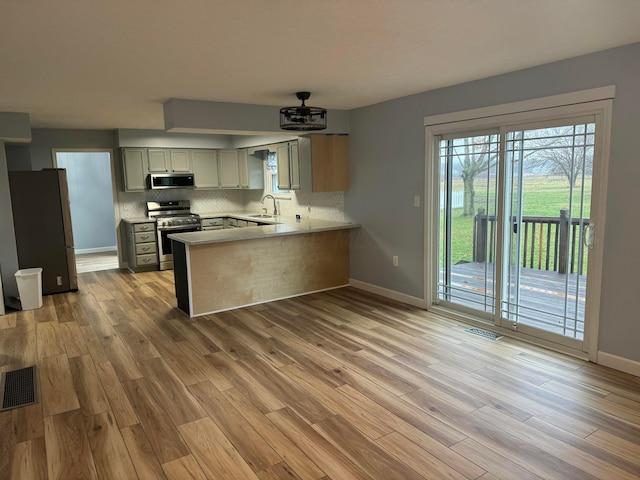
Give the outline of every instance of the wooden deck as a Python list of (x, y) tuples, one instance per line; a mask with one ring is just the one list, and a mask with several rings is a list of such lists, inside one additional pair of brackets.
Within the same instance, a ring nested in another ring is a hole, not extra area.
[[(518, 310), (518, 322), (524, 324), (581, 340), (584, 333), (584, 313), (586, 293), (586, 276), (579, 276), (575, 274), (562, 274), (551, 271), (523, 268), (521, 274), (520, 308)], [(493, 300), (493, 264), (470, 262), (452, 266), (452, 301), (478, 310), (490, 312)], [(565, 288), (570, 292), (565, 298)], [(503, 310), (507, 309), (509, 305), (503, 305)], [(565, 328), (564, 317), (568, 319)], [(511, 312), (515, 312), (514, 306)]]

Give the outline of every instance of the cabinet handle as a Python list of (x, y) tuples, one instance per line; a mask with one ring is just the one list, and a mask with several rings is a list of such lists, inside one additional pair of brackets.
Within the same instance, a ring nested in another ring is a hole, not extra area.
[(143, 263), (147, 263), (151, 260), (147, 258), (146, 258), (144, 260), (143, 258)]
[(143, 251), (147, 251), (150, 250), (150, 247), (143, 247), (142, 249)]
[(144, 235), (139, 238), (144, 239), (150, 238), (149, 237), (148, 235)]
[(149, 226), (145, 225), (144, 225), (140, 227), (140, 230), (145, 231), (149, 229)]

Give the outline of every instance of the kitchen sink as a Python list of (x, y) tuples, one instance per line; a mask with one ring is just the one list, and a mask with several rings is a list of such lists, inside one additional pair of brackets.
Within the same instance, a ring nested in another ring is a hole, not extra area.
[(271, 218), (275, 217), (273, 215), (261, 214), (250, 214), (252, 215), (247, 215), (248, 217), (259, 218)]

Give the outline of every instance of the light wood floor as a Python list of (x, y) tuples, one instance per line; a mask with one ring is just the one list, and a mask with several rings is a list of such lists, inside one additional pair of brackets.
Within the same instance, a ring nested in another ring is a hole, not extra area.
[(118, 256), (117, 251), (110, 251), (106, 252), (91, 253), (77, 254), (75, 255), (76, 263), (76, 269), (78, 273), (83, 273), (106, 270), (118, 268)]
[(506, 339), (492, 341), (464, 332), (464, 326), (420, 310), (348, 288), (218, 314), (191, 320), (174, 307), (171, 271), (134, 274), (113, 270), (80, 275), (80, 292), (45, 297), (44, 308), (0, 316), (0, 367), (4, 370), (34, 364), (38, 366), (41, 394), (40, 404), (0, 413), (0, 478), (5, 479), (297, 479), (564, 479), (631, 479), (640, 477), (640, 379)]

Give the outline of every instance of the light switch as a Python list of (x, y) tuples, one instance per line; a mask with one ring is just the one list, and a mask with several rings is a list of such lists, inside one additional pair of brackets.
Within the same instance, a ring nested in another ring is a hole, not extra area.
[(415, 195), (414, 198), (414, 207), (420, 207), (420, 197), (419, 195)]

